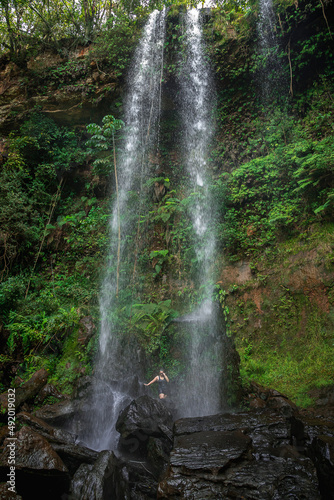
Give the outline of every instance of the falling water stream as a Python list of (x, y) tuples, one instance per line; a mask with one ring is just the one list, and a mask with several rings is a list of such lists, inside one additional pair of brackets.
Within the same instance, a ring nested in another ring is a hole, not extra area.
[(211, 300), (213, 291), (212, 278), (215, 250), (215, 235), (212, 218), (213, 208), (213, 201), (210, 195), (210, 180), (208, 164), (209, 145), (214, 132), (213, 115), (215, 96), (212, 75), (206, 58), (202, 31), (200, 9), (190, 9), (185, 16), (185, 56), (179, 81), (181, 89), (181, 107), (183, 138), (183, 152), (192, 200), (190, 215), (194, 231), (194, 244), (197, 262), (197, 287), (206, 297), (196, 311), (182, 319), (191, 324), (191, 334), (185, 353), (187, 372), (177, 398), (181, 414), (189, 416), (207, 415), (217, 412), (220, 408), (221, 378), (219, 367), (221, 362), (222, 346), (222, 333), (217, 326), (216, 310)]
[(273, 0), (260, 0), (259, 5), (259, 16), (257, 24), (258, 42), (258, 52), (262, 59), (262, 66), (258, 76), (258, 82), (261, 94), (261, 102), (265, 105), (271, 102), (274, 95), (285, 93), (284, 84), (282, 84), (282, 66), (278, 55), (279, 45), (275, 25), (275, 14), (273, 6)]
[(124, 118), (125, 126), (118, 168), (118, 180), (119, 190), (118, 199), (113, 202), (110, 224), (110, 239), (109, 260), (100, 295), (100, 326), (99, 349), (95, 365), (95, 382), (92, 388), (93, 395), (91, 405), (94, 409), (94, 414), (83, 439), (87, 445), (97, 450), (114, 448), (117, 433), (114, 427), (119, 411), (129, 400), (128, 391), (115, 381), (123, 380), (134, 375), (139, 360), (135, 347), (125, 342), (114, 315), (117, 304), (117, 283), (118, 209), (120, 216), (121, 237), (120, 256), (119, 290), (124, 290), (130, 283), (131, 277), (124, 272), (124, 263), (132, 256), (130, 235), (134, 233), (141, 207), (142, 185), (149, 168), (149, 156), (158, 147), (159, 117), (161, 106), (161, 81), (163, 62), (163, 51), (165, 32), (165, 10), (151, 12), (134, 55), (127, 81), (127, 96), (124, 107)]
[[(155, 11), (150, 15), (135, 53), (132, 65), (128, 75), (128, 90), (124, 108), (125, 129), (118, 164), (119, 196), (113, 203), (110, 225), (110, 241), (109, 260), (100, 295), (100, 327), (99, 348), (95, 368), (91, 405), (94, 411), (82, 440), (87, 445), (97, 450), (115, 448), (117, 436), (114, 426), (120, 410), (130, 401), (130, 393), (126, 384), (140, 369), (140, 355), (134, 343), (128, 342), (117, 322), (117, 257), (119, 212), (121, 232), (119, 287), (120, 293), (130, 287), (132, 277), (123, 271), (131, 258), (134, 242), (131, 235), (135, 234), (141, 209), (142, 186), (149, 174), (150, 158), (154, 157), (159, 145), (159, 124), (161, 105), (161, 90), (166, 10), (161, 12)], [(216, 310), (212, 302), (212, 271), (214, 263), (215, 241), (212, 217), (212, 200), (210, 196), (210, 180), (208, 164), (208, 148), (214, 132), (212, 115), (215, 97), (211, 73), (205, 55), (200, 16), (200, 11), (191, 8), (185, 16), (185, 59), (182, 65), (180, 81), (180, 111), (182, 132), (182, 152), (188, 179), (188, 187), (192, 202), (189, 215), (193, 228), (193, 241), (197, 262), (197, 273), (196, 286), (203, 292), (203, 300), (197, 309), (181, 320), (191, 325), (191, 335), (185, 346), (185, 361), (187, 366), (180, 389), (173, 397), (181, 415), (196, 416), (215, 413), (220, 409), (221, 375), (220, 369), (222, 345), (221, 332), (217, 326)]]

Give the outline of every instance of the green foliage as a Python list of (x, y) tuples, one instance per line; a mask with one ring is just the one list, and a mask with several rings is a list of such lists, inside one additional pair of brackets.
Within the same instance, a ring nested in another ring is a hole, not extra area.
[[(83, 91), (84, 90), (88, 91), (89, 87), (84, 83), (79, 83), (81, 79), (87, 76), (88, 67), (86, 61), (70, 60), (63, 63), (48, 70), (45, 75), (45, 79), (51, 80), (52, 84), (58, 88), (62, 88), (66, 85), (72, 85), (71, 89), (72, 91), (77, 90)], [(94, 88), (89, 89), (94, 91)]]
[(267, 387), (275, 388), (292, 399), (295, 403), (303, 407), (309, 406), (312, 402), (307, 394), (315, 385), (318, 380), (318, 386), (332, 385), (333, 361), (334, 350), (333, 346), (315, 339), (311, 341), (303, 342), (303, 348), (304, 352), (302, 357), (296, 356), (296, 348), (293, 349), (287, 342), (282, 349), (270, 349), (257, 343), (256, 345), (249, 343), (245, 338), (243, 347), (237, 347), (241, 357), (241, 375), (244, 383), (250, 380), (255, 380), (259, 383)]
[(6, 276), (14, 261), (29, 262), (37, 251), (39, 243), (44, 232), (50, 206), (54, 202), (54, 198), (60, 178), (76, 164), (83, 160), (84, 155), (80, 148), (78, 138), (73, 131), (64, 128), (60, 128), (51, 120), (35, 112), (21, 127), (19, 133), (10, 135), (8, 159), (0, 171), (0, 222), (1, 232), (0, 245), (2, 257), (0, 261), (2, 277)]
[(57, 363), (50, 378), (50, 383), (55, 384), (60, 391), (71, 394), (73, 391), (73, 383), (81, 376), (91, 374), (91, 363), (94, 347), (94, 343), (91, 341), (85, 349), (78, 341), (78, 336), (77, 332), (73, 332), (64, 342), (63, 349), (61, 356), (58, 358)]
[(96, 124), (91, 124), (87, 125), (87, 130), (92, 136), (87, 142), (88, 150), (88, 154), (95, 156), (99, 154), (98, 158), (93, 163), (93, 170), (95, 174), (100, 175), (109, 176), (113, 168), (114, 140), (116, 133), (124, 124), (123, 120), (119, 120), (110, 115), (105, 115), (102, 121), (102, 127)]
[(320, 141), (302, 141), (285, 147), (281, 147), (264, 157), (255, 159), (241, 166), (232, 173), (228, 180), (228, 186), (229, 190), (226, 196), (226, 213), (224, 221), (224, 242), (231, 253), (244, 252), (249, 255), (273, 244), (282, 233), (288, 236), (321, 216), (330, 215), (333, 205), (333, 184), (334, 180), (333, 171), (333, 137)]
[(90, 56), (90, 60), (98, 60), (102, 67), (110, 68), (115, 77), (120, 77), (128, 66), (130, 61), (130, 57), (133, 51), (135, 43), (137, 42), (140, 32), (141, 24), (139, 15), (139, 23), (138, 16), (134, 17), (130, 17), (122, 8), (116, 9), (115, 14), (116, 15), (109, 17), (96, 38)]
[[(97, 264), (104, 254), (108, 240), (106, 228), (109, 217), (109, 208), (108, 204), (98, 205), (96, 198), (91, 198), (81, 197), (77, 210), (67, 215), (62, 215), (58, 216), (57, 225), (62, 231), (63, 238), (66, 245), (66, 249), (64, 253), (64, 260), (68, 263), (74, 263), (76, 271), (93, 276), (96, 274), (96, 268)], [(72, 205), (72, 210), (76, 208)]]
[(78, 314), (74, 307), (68, 310), (61, 308), (51, 317), (47, 315), (45, 311), (34, 316), (23, 316), (13, 311), (9, 313), (9, 322), (6, 327), (10, 333), (7, 341), (10, 353), (13, 353), (15, 349), (22, 348), (25, 355), (32, 350), (41, 350), (41, 347), (45, 348), (55, 346), (68, 331), (71, 328), (78, 324)]
[(161, 271), (164, 263), (168, 260), (168, 250), (154, 250), (150, 252), (150, 259), (151, 259), (155, 262), (154, 266), (155, 270), (154, 277), (155, 277), (160, 274)]
[(135, 304), (132, 306), (136, 312), (133, 317), (133, 323), (138, 340), (147, 354), (151, 354), (160, 349), (161, 343), (161, 339), (163, 336), (163, 331), (172, 318), (178, 314), (171, 307), (171, 300), (165, 300), (158, 303)]
[[(297, 9), (293, 0), (277, 0), (276, 32), (280, 42), (265, 54), (258, 52), (256, 26), (259, 1), (228, 0), (219, 2), (211, 17), (205, 16), (203, 27), (208, 46), (207, 55), (213, 65), (218, 95), (216, 138), (212, 146), (211, 162), (214, 184), (208, 187), (215, 205), (211, 207), (214, 228), (230, 259), (253, 258), (250, 267), (257, 287), (270, 283), (269, 270), (262, 270), (259, 262), (267, 256), (271, 263), (280, 252), (297, 256), (302, 239), (312, 242), (316, 226), (323, 237), (323, 251), (318, 250), (315, 263), (331, 270), (333, 261), (332, 242), (323, 230), (331, 225), (333, 206), (333, 86), (332, 41), (322, 15), (320, 2), (299, 1)], [(79, 135), (36, 112), (8, 137), (8, 157), (0, 172), (0, 252), (1, 272), (0, 295), (1, 319), (9, 336), (9, 346), (0, 359), (9, 364), (15, 356), (22, 360), (21, 373), (25, 378), (43, 365), (47, 367), (54, 383), (68, 391), (79, 376), (89, 373), (95, 338), (86, 349), (77, 341), (78, 317), (96, 312), (100, 273), (105, 265), (116, 268), (113, 260), (104, 265), (108, 242), (107, 227), (111, 201), (103, 198), (112, 169), (113, 137), (123, 124), (109, 115), (98, 125), (89, 125), (88, 153), (94, 162), (92, 170), (79, 171), (88, 154), (81, 148)], [(125, 217), (132, 222), (139, 220), (136, 230), (126, 236), (130, 251), (122, 260), (120, 276), (133, 276), (130, 286), (121, 289), (114, 308), (109, 312), (116, 334), (128, 331), (127, 341), (135, 336), (156, 369), (162, 362), (168, 372), (176, 376), (186, 369), (180, 362), (183, 343), (170, 324), (177, 307), (185, 309), (206, 293), (205, 287), (198, 290), (195, 284), (200, 265), (189, 215), (203, 192), (189, 192), (177, 140), (180, 125), (174, 109), (167, 110), (166, 102), (163, 106), (160, 140), (159, 170), (144, 184), (145, 194), (131, 191)], [(138, 1), (122, 0), (119, 4), (76, 2), (39, 4), (7, 0), (0, 5), (1, 50), (10, 51), (12, 59), (19, 64), (48, 47), (63, 55), (59, 66), (34, 72), (33, 76), (41, 82), (38, 93), (60, 88), (92, 96), (98, 84), (85, 82), (90, 71), (99, 71), (101, 81), (120, 79), (129, 66), (130, 58), (149, 11), (164, 4), (170, 6), (164, 52), (164, 84), (172, 92), (184, 58), (184, 27), (181, 15), (193, 2), (149, 2), (144, 6)], [(256, 314), (244, 298), (235, 307), (230, 304), (231, 295), (247, 293), (246, 288), (235, 286), (226, 291), (217, 289), (229, 333), (237, 336), (244, 380), (252, 378), (286, 392), (300, 401), (315, 377), (320, 385), (328, 383), (331, 369), (332, 341), (325, 333), (328, 323), (310, 308), (307, 313), (309, 334), (300, 340), (295, 322), (298, 300), (285, 290), (279, 298), (263, 304), (262, 323), (270, 316), (274, 321), (261, 329), (261, 340), (254, 335)], [(264, 71), (271, 56), (281, 60), (283, 86), (266, 108), (260, 105), (254, 77)], [(69, 51), (79, 43), (93, 41), (86, 59), (68, 60)], [(32, 276), (29, 295), (25, 298), (30, 266), (35, 259), (43, 234), (46, 240), (39, 259), (38, 273)], [(282, 96), (289, 83), (289, 63), (286, 50), (290, 39), (294, 98), (286, 103)], [(156, 181), (170, 189), (161, 201), (153, 204), (148, 197)], [(66, 180), (53, 217), (48, 224), (48, 214), (61, 178)], [(115, 87), (114, 109), (120, 107), (119, 88)], [(303, 359), (299, 344), (311, 346)], [(132, 209), (141, 197), (141, 215)], [(138, 265), (132, 252), (138, 249)], [(288, 260), (282, 263), (282, 269), (291, 265)], [(24, 7), (20, 18), (18, 6)], [(221, 261), (218, 254), (215, 265)]]

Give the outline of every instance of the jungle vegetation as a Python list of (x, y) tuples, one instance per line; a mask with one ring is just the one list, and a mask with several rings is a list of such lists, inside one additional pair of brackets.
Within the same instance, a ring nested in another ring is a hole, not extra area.
[[(218, 268), (222, 270), (246, 262), (252, 274), (245, 283), (216, 281), (216, 297), (225, 313), (229, 335), (233, 336), (241, 356), (241, 372), (244, 383), (252, 379), (286, 393), (301, 405), (311, 404), (309, 390), (332, 383), (334, 341), (333, 242), (334, 174), (334, 28), (334, 6), (332, 0), (275, 0), (277, 46), (275, 50), (280, 66), (270, 76), (274, 91), (269, 103), (260, 99), (260, 81), (268, 60), (258, 50), (257, 20), (259, 13), (259, 0), (222, 0), (216, 3), (204, 24), (207, 53), (215, 75), (217, 95), (216, 134), (211, 148), (212, 190), (215, 200), (214, 222), (219, 233)], [(100, 149), (91, 136), (104, 130), (102, 119), (64, 126), (32, 101), (27, 113), (11, 116), (10, 127), (1, 127), (0, 196), (0, 272), (1, 390), (26, 379), (41, 366), (48, 368), (51, 381), (69, 393), (76, 379), (92, 371), (98, 325), (98, 293), (108, 247), (108, 224), (111, 199), (116, 196), (111, 142), (107, 148), (110, 161), (101, 161)], [(92, 0), (52, 0), (48, 1), (0, 0), (0, 69), (6, 78), (6, 68), (12, 68), (27, 100), (34, 96), (49, 96), (56, 92), (79, 92), (84, 102), (95, 103), (100, 82), (91, 78), (93, 70), (106, 80), (103, 97), (109, 105), (104, 115), (112, 115), (120, 125), (126, 72), (149, 11), (169, 7), (165, 51), (164, 84), (173, 89), (178, 69), (174, 54), (182, 51), (182, 24), (178, 17), (193, 2), (121, 0), (117, 2)], [(131, 290), (121, 290), (116, 316), (123, 329), (136, 338), (150, 359), (150, 371), (163, 362), (173, 377), (182, 370), (176, 355), (178, 338), (167, 337), (164, 327), (170, 319), (203, 299), (193, 286), (196, 262), (186, 211), (193, 199), (182, 195), (182, 169), (173, 143), (178, 124), (174, 116), (167, 113), (161, 127), (161, 175), (146, 180), (146, 212), (140, 223), (142, 244), (138, 258), (137, 290), (134, 309), (130, 306)], [(290, 276), (302, 266), (320, 270), (316, 278), (296, 283)], [(82, 342), (83, 318), (89, 317), (96, 328), (95, 335)], [(152, 201), (151, 190), (156, 181), (166, 185), (166, 193), (161, 201)], [(53, 54), (55, 64), (39, 67), (30, 63), (45, 54)], [(165, 276), (181, 278), (183, 285), (171, 288)], [(12, 82), (10, 77), (2, 83), (1, 100)], [(121, 125), (115, 132), (116, 152), (122, 136)], [(85, 48), (85, 57), (77, 58), (73, 54)], [(262, 298), (260, 306), (254, 298), (259, 292)]]

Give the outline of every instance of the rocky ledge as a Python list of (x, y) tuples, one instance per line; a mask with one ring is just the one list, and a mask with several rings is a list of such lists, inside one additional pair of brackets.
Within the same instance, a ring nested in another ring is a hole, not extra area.
[[(333, 422), (315, 421), (311, 424), (294, 414), (287, 416), (273, 409), (263, 409), (242, 412), (234, 414), (221, 414), (202, 418), (182, 419), (176, 422), (174, 428), (174, 443), (167, 475), (160, 483), (158, 489), (158, 498), (227, 499), (245, 498), (262, 500), (271, 499), (307, 499), (334, 498), (331, 485), (333, 470), (329, 475), (329, 470), (333, 465), (328, 453), (334, 430)], [(328, 468), (327, 474), (321, 472), (325, 460)], [(317, 432), (324, 433), (326, 438), (313, 435)], [(320, 444), (319, 439), (323, 445), (323, 450)]]
[[(0, 433), (1, 452), (0, 461), (0, 498), (92, 500), (113, 500), (184, 499), (201, 500), (205, 499), (298, 500), (334, 500), (334, 418), (330, 413), (323, 416), (299, 410), (285, 397), (275, 391), (264, 389), (254, 384), (250, 393), (250, 409), (196, 418), (185, 418), (173, 421), (174, 409), (164, 402), (153, 399), (146, 395), (137, 398), (121, 411), (115, 427), (120, 434), (118, 449), (96, 452), (81, 445), (74, 434), (58, 427), (65, 424), (64, 410), (59, 403), (39, 412), (39, 417), (23, 410), (17, 415), (16, 452), (16, 494), (11, 494), (6, 486), (10, 448), (6, 432)], [(44, 414), (48, 420), (40, 418)]]

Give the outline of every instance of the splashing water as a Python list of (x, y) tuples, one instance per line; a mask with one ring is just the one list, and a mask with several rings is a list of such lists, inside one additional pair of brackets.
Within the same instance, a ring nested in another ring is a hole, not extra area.
[[(206, 297), (212, 297), (213, 289), (211, 282), (212, 278), (212, 268), (214, 264), (215, 240), (212, 216), (213, 202), (210, 196), (208, 166), (208, 150), (214, 130), (212, 117), (215, 97), (211, 72), (206, 59), (199, 10), (193, 8), (187, 12), (185, 20), (185, 33), (186, 55), (180, 79), (183, 135), (183, 148), (191, 195), (193, 201), (190, 215), (195, 234), (194, 243), (197, 258), (198, 274), (197, 287), (201, 290), (206, 289)], [(191, 324), (186, 356), (187, 373), (185, 377), (183, 386), (177, 396), (178, 404), (182, 415), (195, 416), (211, 414), (220, 410), (221, 379), (219, 366), (221, 361), (222, 345), (221, 333), (217, 327), (216, 309), (210, 300), (205, 300), (197, 311), (183, 318), (183, 322)]]
[(260, 0), (259, 7), (259, 16), (257, 24), (258, 40), (259, 52), (264, 61), (264, 65), (261, 69), (260, 73), (258, 77), (259, 86), (261, 90), (261, 99), (264, 104), (268, 104), (273, 96), (274, 92), (279, 93), (283, 93), (284, 84), (282, 84), (282, 67), (278, 55), (279, 46), (275, 26), (275, 14), (273, 6), (273, 0)]
[(141, 187), (149, 166), (149, 158), (158, 144), (162, 73), (166, 10), (151, 13), (145, 26), (128, 75), (127, 84), (128, 89), (125, 104), (125, 125), (123, 142), (118, 166), (119, 201), (113, 203), (112, 215), (110, 223), (110, 239), (109, 260), (100, 295), (100, 327), (99, 348), (95, 368), (91, 405), (94, 410), (94, 414), (82, 439), (90, 447), (99, 450), (112, 448), (115, 444), (116, 434), (114, 427), (119, 411), (129, 400), (127, 393), (116, 389), (114, 381), (128, 379), (131, 386), (134, 379), (133, 374), (140, 370), (139, 352), (134, 344), (127, 342), (115, 315), (118, 304), (116, 293), (116, 269), (118, 238), (118, 206), (120, 215), (121, 237), (120, 257), (121, 265), (119, 280), (120, 293), (130, 284), (131, 278), (122, 265), (131, 261), (133, 242), (128, 236), (134, 233), (141, 207)]

